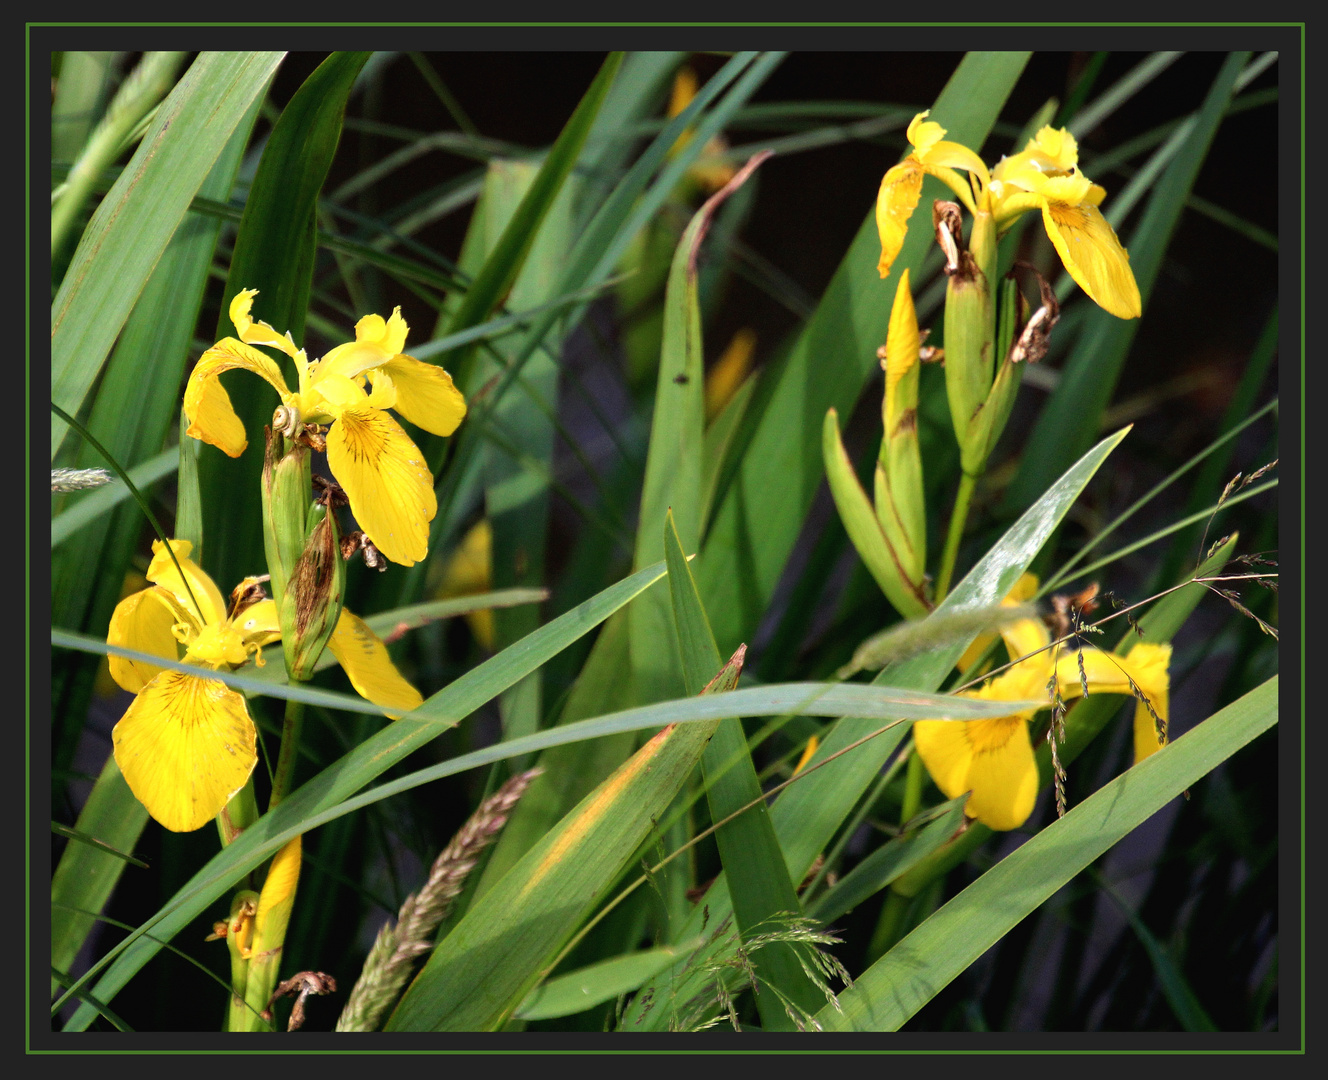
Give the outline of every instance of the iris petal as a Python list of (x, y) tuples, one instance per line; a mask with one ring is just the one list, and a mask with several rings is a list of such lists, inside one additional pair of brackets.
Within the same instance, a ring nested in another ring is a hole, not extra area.
[(437, 510), (431, 477), (420, 450), (390, 415), (366, 406), (342, 410), (327, 436), (328, 464), (349, 499), (350, 508), (363, 531), (386, 558), (408, 567), (427, 555), (429, 524)]
[(1129, 258), (1111, 226), (1096, 207), (1087, 201), (1074, 205), (1045, 201), (1042, 206), (1044, 226), (1066, 269), (1077, 284), (1102, 308), (1123, 319), (1139, 317), (1141, 313), (1141, 297), (1129, 263)]
[(224, 372), (239, 367), (259, 375), (275, 388), (284, 401), (290, 394), (279, 368), (273, 360), (245, 343), (232, 338), (224, 338), (201, 356), (189, 378), (184, 395), (184, 410), (189, 421), (188, 435), (216, 446), (231, 457), (238, 457), (247, 446), (247, 438), (242, 424), (231, 405), (229, 397), (218, 377)]
[(174, 832), (197, 830), (222, 811), (231, 797), (245, 785), (256, 763), (256, 732), (242, 696), (218, 681), (175, 671), (164, 671), (145, 686), (112, 731), (114, 756), (131, 790), (155, 820)]
[(380, 706), (407, 712), (419, 706), (423, 700), (422, 696), (400, 673), (390, 659), (386, 645), (360, 618), (343, 609), (327, 645), (346, 673), (356, 691), (362, 696)]
[(397, 391), (395, 410), (413, 424), (436, 435), (447, 436), (454, 432), (466, 414), (467, 408), (464, 396), (457, 390), (449, 373), (439, 366), (423, 362), (401, 353), (389, 361), (379, 370), (390, 376)]

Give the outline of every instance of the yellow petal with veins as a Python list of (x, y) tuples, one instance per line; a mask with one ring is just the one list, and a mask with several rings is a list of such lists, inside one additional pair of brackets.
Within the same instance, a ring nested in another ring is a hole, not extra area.
[(176, 833), (196, 830), (215, 817), (248, 780), (256, 762), (256, 732), (242, 696), (216, 680), (199, 678), (182, 672), (164, 671), (145, 686), (113, 730), (114, 756), (132, 792), (158, 822)]
[(467, 408), (464, 396), (457, 390), (449, 373), (439, 366), (423, 362), (401, 353), (378, 369), (391, 377), (397, 392), (395, 411), (417, 426), (438, 436), (449, 436), (455, 431), (466, 414)]
[[(1009, 830), (1021, 826), (1031, 814), (1035, 804), (1039, 783), (1039, 776), (1025, 718), (1016, 716), (997, 720), (974, 721), (953, 725), (966, 728), (975, 725), (986, 725), (980, 732), (986, 736), (984, 748), (975, 752), (969, 774), (969, 784), (973, 792), (964, 812), (994, 830)], [(977, 731), (969, 736), (976, 741)]]
[(1112, 228), (1095, 205), (1087, 201), (1076, 206), (1048, 201), (1042, 203), (1042, 216), (1047, 233), (1071, 277), (1100, 307), (1123, 319), (1139, 317), (1141, 313), (1141, 297), (1129, 263), (1129, 257)]
[(385, 557), (401, 565), (410, 566), (427, 555), (429, 524), (438, 509), (430, 475), (421, 452), (390, 415), (368, 407), (342, 409), (327, 435), (327, 454), (330, 470), (347, 494), (351, 509), (361, 528)]
[(423, 700), (422, 696), (400, 673), (392, 662), (385, 644), (361, 619), (343, 608), (327, 646), (345, 671), (356, 691), (362, 696), (380, 706), (407, 712), (419, 706)]
[(964, 813), (993, 829), (1008, 830), (1023, 824), (1032, 812), (1038, 788), (1038, 772), (1027, 730), (1027, 721), (1021, 714), (1007, 717), (967, 721), (916, 721), (913, 726), (915, 747), (940, 790), (950, 799), (972, 791)]

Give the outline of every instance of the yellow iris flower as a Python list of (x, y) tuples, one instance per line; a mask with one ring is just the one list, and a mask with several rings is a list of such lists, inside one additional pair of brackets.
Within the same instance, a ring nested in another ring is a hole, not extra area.
[[(356, 340), (335, 347), (319, 360), (310, 362), (290, 337), (249, 316), (256, 290), (243, 290), (233, 298), (229, 313), (240, 339), (224, 338), (204, 353), (190, 375), (183, 404), (189, 421), (187, 433), (237, 458), (247, 446), (247, 437), (218, 376), (237, 367), (261, 375), (281, 397), (287, 434), (293, 434), (301, 425), (331, 424), (325, 441), (329, 467), (346, 494), (359, 526), (386, 558), (405, 566), (412, 565), (427, 555), (429, 523), (437, 512), (433, 481), (420, 450), (387, 410), (392, 409), (425, 430), (444, 437), (454, 432), (466, 414), (466, 402), (445, 370), (401, 353), (409, 329), (397, 307), (389, 319), (368, 314), (355, 325)], [(298, 391), (290, 391), (276, 363), (252, 345), (274, 347), (293, 359), (298, 373)]]
[[(1002, 159), (990, 172), (971, 149), (944, 139), (946, 130), (922, 113), (914, 117), (906, 133), (913, 152), (885, 174), (878, 193), (876, 218), (883, 251), (878, 266), (881, 277), (886, 277), (904, 242), (910, 218), (919, 201), (924, 175), (934, 175), (949, 187), (972, 214), (991, 214), (998, 234), (1007, 230), (1022, 213), (1040, 210), (1046, 232), (1072, 279), (1102, 308), (1123, 319), (1141, 315), (1141, 298), (1124, 247), (1098, 208), (1106, 191), (1079, 173), (1076, 140), (1067, 130), (1043, 127), (1022, 152)], [(969, 174), (966, 182), (957, 169)]]
[[(256, 762), (256, 731), (243, 696), (220, 681), (113, 655), (109, 657), (110, 674), (121, 687), (137, 695), (112, 732), (115, 759), (131, 790), (155, 820), (174, 832), (194, 831), (216, 816), (248, 780)], [(181, 570), (158, 540), (146, 576), (153, 586), (128, 596), (113, 610), (107, 643), (218, 670), (236, 670), (253, 657), (261, 665), (261, 648), (280, 639), (275, 602), (263, 597), (255, 579), (245, 578), (227, 605), (216, 585), (190, 558), (191, 543), (177, 539), (170, 542)], [(328, 645), (361, 695), (381, 706), (410, 712), (423, 698), (393, 667), (385, 646), (361, 620), (344, 610)]]
[[(1039, 773), (1028, 727), (1038, 709), (1003, 717), (970, 721), (916, 721), (913, 726), (915, 747), (939, 789), (950, 799), (971, 791), (965, 814), (995, 830), (1011, 830), (1023, 824), (1033, 811), (1039, 785)], [(1083, 651), (1083, 672), (1091, 693), (1132, 694), (1130, 679), (1145, 694), (1151, 706), (1137, 702), (1134, 717), (1135, 762), (1161, 748), (1153, 713), (1164, 723), (1168, 717), (1170, 644), (1137, 643), (1127, 656), (1109, 655), (1087, 646)], [(1011, 658), (1024, 658), (977, 690), (963, 694), (981, 700), (1026, 700), (1046, 695), (1054, 672), (1063, 701), (1082, 695), (1078, 654), (1061, 650), (1058, 659), (1048, 647), (1052, 639), (1042, 620), (1021, 620), (1001, 631)], [(1009, 602), (1036, 589), (1035, 578), (1030, 589), (1015, 589)]]

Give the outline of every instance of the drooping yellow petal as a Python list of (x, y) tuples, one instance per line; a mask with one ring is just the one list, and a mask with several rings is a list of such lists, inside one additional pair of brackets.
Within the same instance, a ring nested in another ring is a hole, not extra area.
[[(151, 587), (133, 594), (118, 603), (111, 617), (107, 638), (109, 644), (151, 653), (173, 661), (179, 659), (178, 643), (171, 630), (177, 619), (176, 612), (166, 600), (166, 591)], [(121, 688), (136, 693), (165, 669), (152, 664), (108, 654), (108, 667), (111, 676)]]
[(327, 453), (330, 470), (346, 492), (352, 513), (367, 536), (387, 559), (409, 567), (427, 555), (429, 526), (437, 507), (430, 473), (419, 450), (391, 416), (366, 406), (342, 410), (327, 435)]
[(1141, 316), (1141, 297), (1129, 263), (1129, 257), (1112, 228), (1095, 205), (1087, 201), (1074, 205), (1047, 200), (1042, 203), (1043, 222), (1048, 235), (1072, 278), (1100, 307), (1124, 320)]
[(236, 619), (235, 627), (247, 645), (265, 646), (279, 640), (281, 633), (276, 602), (268, 598), (244, 609)]
[(1125, 659), (1132, 677), (1148, 699), (1148, 705), (1136, 701), (1133, 723), (1136, 763), (1160, 749), (1162, 744), (1158, 737), (1157, 720), (1161, 721), (1164, 728), (1169, 720), (1169, 667), (1172, 649), (1171, 645), (1137, 642)]
[(267, 323), (251, 319), (250, 312), (254, 296), (258, 295), (258, 289), (242, 290), (233, 297), (229, 310), (230, 317), (242, 342), (273, 347), (293, 358), (300, 352), (287, 334), (280, 334)]
[(241, 341), (225, 337), (201, 356), (189, 378), (184, 394), (184, 409), (189, 422), (187, 435), (216, 446), (231, 457), (238, 457), (247, 446), (246, 433), (230, 402), (229, 396), (219, 380), (221, 373), (239, 367), (259, 375), (275, 388), (284, 402), (290, 395), (280, 370), (273, 360)]
[(449, 373), (439, 366), (423, 362), (399, 353), (378, 369), (390, 377), (396, 389), (395, 411), (417, 426), (438, 436), (449, 436), (455, 431), (466, 414), (467, 408), (465, 398), (455, 386)]
[(914, 158), (910, 157), (887, 171), (881, 183), (876, 204), (876, 222), (882, 250), (878, 265), (878, 271), (881, 278), (887, 277), (894, 262), (902, 248), (907, 232), (909, 220), (919, 201), (925, 171)]
[(422, 703), (423, 697), (400, 673), (391, 661), (386, 645), (361, 619), (343, 608), (336, 626), (328, 642), (328, 647), (344, 670), (358, 693), (376, 704), (403, 712), (411, 711)]
[[(442, 580), (433, 595), (439, 599), (489, 591), (492, 584), (492, 527), (488, 518), (483, 518), (472, 526), (445, 565)], [(466, 613), (465, 617), (477, 641), (487, 650), (493, 651), (496, 633), (493, 611), (487, 608)]]
[(145, 686), (113, 730), (114, 756), (132, 792), (158, 822), (172, 831), (185, 832), (200, 828), (220, 812), (232, 796), (244, 786), (256, 763), (256, 732), (242, 696), (216, 680), (199, 678), (182, 672), (164, 671)]
[(918, 720), (912, 726), (915, 749), (922, 759), (936, 785), (947, 798), (953, 798), (969, 790), (968, 776), (973, 757), (973, 746), (961, 730), (974, 721)]
[[(175, 554), (175, 561), (160, 540), (154, 540), (152, 544), (153, 556), (146, 574), (148, 579), (171, 593), (184, 611), (201, 625), (219, 624), (224, 621), (227, 608), (221, 593), (210, 577), (201, 570), (189, 557), (193, 544), (185, 540), (170, 540), (171, 549)], [(180, 571), (175, 568), (178, 560)], [(184, 579), (179, 576), (183, 571)]]

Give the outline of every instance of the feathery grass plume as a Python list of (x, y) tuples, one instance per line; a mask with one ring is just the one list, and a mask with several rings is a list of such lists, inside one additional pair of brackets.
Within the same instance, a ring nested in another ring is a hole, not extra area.
[(841, 1007), (829, 981), (838, 978), (847, 987), (852, 987), (852, 978), (842, 964), (826, 950), (829, 946), (842, 943), (842, 939), (817, 928), (813, 919), (782, 912), (760, 925), (772, 927), (741, 940), (729, 915), (718, 925), (704, 945), (693, 954), (684, 968), (712, 976), (701, 991), (685, 1001), (668, 1025), (671, 1031), (701, 1031), (717, 1025), (726, 1020), (735, 1031), (741, 1031), (735, 1000), (736, 994), (750, 985), (758, 992), (774, 993), (799, 1031), (821, 1030), (815, 1018), (789, 999), (774, 986), (757, 977), (750, 958), (753, 953), (775, 941), (796, 945), (794, 951), (803, 970), (836, 1010)]
[(432, 935), (450, 910), (483, 849), (494, 841), (527, 787), (542, 770), (534, 768), (513, 777), (475, 811), (433, 863), (427, 880), (419, 892), (408, 896), (400, 908), (396, 925), (385, 923), (378, 934), (334, 1030), (341, 1031), (376, 1031), (384, 1014), (396, 1000), (413, 973), (416, 959), (433, 948)]
[(67, 468), (51, 469), (51, 489), (53, 493), (62, 493), (99, 487), (111, 482), (114, 478), (107, 470), (100, 468), (77, 469)]

